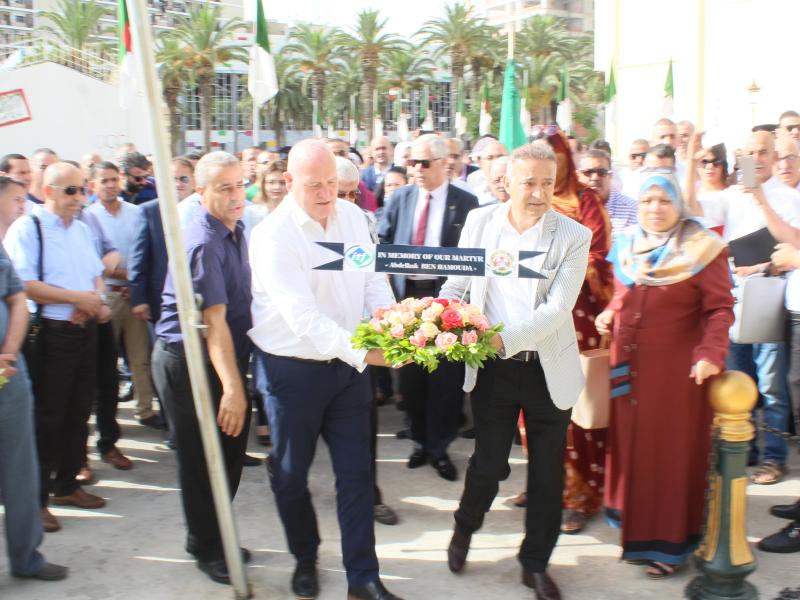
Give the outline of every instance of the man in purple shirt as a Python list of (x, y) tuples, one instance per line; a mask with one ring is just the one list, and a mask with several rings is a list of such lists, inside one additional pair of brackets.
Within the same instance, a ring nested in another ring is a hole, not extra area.
[[(244, 380), (252, 346), (247, 334), (252, 325), (251, 312), (251, 277), (242, 219), (245, 203), (242, 169), (237, 158), (227, 152), (214, 152), (204, 156), (197, 164), (195, 174), (197, 188), (202, 198), (198, 212), (183, 231), (187, 255), (195, 294), (200, 296), (199, 306), (207, 332), (205, 344), (208, 377), (217, 415), (222, 450), (231, 496), (235, 496), (241, 476), (251, 413), (249, 400), (244, 390)], [(153, 379), (174, 430), (184, 514), (187, 527), (186, 551), (196, 557), (198, 567), (217, 583), (230, 583), (191, 389), (171, 273), (163, 291), (161, 316), (155, 328), (157, 340), (152, 359)], [(249, 560), (249, 552), (243, 549), (244, 561)]]

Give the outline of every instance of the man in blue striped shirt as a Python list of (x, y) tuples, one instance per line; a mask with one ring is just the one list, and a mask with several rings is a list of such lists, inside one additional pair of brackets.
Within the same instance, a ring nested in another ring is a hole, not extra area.
[(636, 201), (631, 198), (611, 189), (611, 161), (609, 155), (601, 149), (589, 149), (581, 160), (581, 167), (579, 171), (579, 178), (582, 183), (596, 192), (604, 203), (611, 222), (612, 230), (612, 237), (627, 227), (638, 222)]

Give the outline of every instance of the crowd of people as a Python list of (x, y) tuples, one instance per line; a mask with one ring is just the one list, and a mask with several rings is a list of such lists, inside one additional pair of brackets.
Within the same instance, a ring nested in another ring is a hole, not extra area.
[[(528, 455), (527, 484), (514, 502), (527, 510), (520, 554), (524, 582), (542, 600), (562, 597), (546, 568), (559, 535), (579, 533), (602, 510), (621, 531), (622, 558), (659, 580), (683, 568), (701, 538), (712, 415), (706, 396), (709, 379), (729, 368), (751, 374), (760, 390), (755, 418), (780, 431), (792, 431), (800, 381), (800, 114), (787, 110), (776, 125), (756, 126), (740, 149), (706, 145), (690, 121), (658, 120), (649, 138), (632, 141), (625, 166), (614, 164), (609, 144), (599, 139), (587, 147), (554, 125), (535, 126), (529, 143), (515, 150), (486, 135), (467, 150), (462, 140), (427, 131), (395, 145), (385, 136), (360, 149), (338, 139), (308, 139), (280, 151), (246, 148), (237, 157), (224, 151), (194, 152), (172, 159), (172, 174), (186, 254), (204, 328), (203, 348), (230, 493), (235, 497), (243, 468), (263, 462), (245, 453), (251, 425), (259, 443), (270, 448), (266, 467), (295, 568), (290, 585), (298, 599), (319, 595), (316, 563), (320, 539), (307, 479), (320, 435), (330, 448), (349, 599), (397, 599), (380, 581), (373, 523), (394, 525), (399, 517), (377, 485), (378, 406), (392, 402), (405, 412), (405, 426), (396, 436), (411, 442), (407, 468), (432, 467), (431, 475), (453, 483), (462, 469), (447, 453), (457, 435), (475, 440), (447, 554), (451, 572), (463, 572), (473, 535), (481, 526), (509, 469), (508, 455), (516, 438)], [(123, 433), (116, 417), (121, 394), (131, 395), (140, 424), (164, 431), (165, 441), (176, 453), (186, 530), (185, 547), (212, 581), (230, 583), (195, 409), (151, 160), (128, 143), (109, 161), (93, 152), (73, 161), (48, 148), (0, 157), (0, 383), (0, 478), (12, 575), (58, 581), (68, 569), (46, 561), (38, 550), (44, 535), (62, 528), (50, 504), (97, 510), (107, 501), (87, 490), (95, 480), (87, 454), (90, 416), (94, 410), (97, 452), (116, 470), (135, 466), (116, 446)], [(380, 350), (355, 350), (349, 339), (363, 317), (406, 297), (467, 298), (504, 330), (491, 340), (499, 355), (479, 370), (445, 360), (432, 374), (416, 364), (387, 365)], [(533, 265), (544, 279), (495, 279), (317, 271), (321, 241), (539, 251)], [(730, 340), (735, 286), (764, 272), (785, 277), (788, 326), (784, 342), (746, 344)], [(584, 429), (569, 418), (584, 384), (580, 354), (610, 349), (610, 420), (608, 428)], [(749, 458), (752, 484), (771, 485), (787, 476), (788, 448), (784, 438), (768, 431), (754, 438)], [(800, 552), (800, 500), (771, 510), (791, 523), (758, 543), (763, 552)], [(739, 260), (727, 244), (763, 230), (774, 238), (774, 252), (760, 261)], [(755, 180), (742, 177), (741, 157), (751, 160)]]

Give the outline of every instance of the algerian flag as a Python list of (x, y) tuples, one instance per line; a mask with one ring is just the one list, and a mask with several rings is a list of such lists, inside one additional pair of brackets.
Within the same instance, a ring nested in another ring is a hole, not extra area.
[(254, 45), (250, 49), (250, 53), (248, 77), (248, 91), (256, 105), (262, 105), (276, 95), (279, 91), (274, 60), (270, 52), (267, 23), (264, 15), (263, 0), (256, 0), (257, 8), (256, 12)]
[(670, 117), (674, 112), (674, 94), (673, 71), (673, 64), (670, 58), (667, 76), (664, 87), (664, 100), (662, 112), (662, 117)]
[(492, 117), (490, 112), (489, 101), (490, 97), (489, 92), (488, 81), (484, 80), (482, 91), (482, 96), (480, 105), (479, 128), (479, 135), (482, 136), (491, 134), (491, 127)]
[(515, 80), (515, 70), (516, 66), (513, 58), (509, 58), (506, 64), (500, 120), (499, 141), (504, 144), (509, 152), (525, 144), (527, 140), (527, 135), (523, 129), (519, 117), (519, 95)]
[(433, 115), (429, 105), (430, 103), (430, 96), (427, 84), (423, 89), (422, 96), (420, 103), (420, 129), (430, 131), (434, 130), (433, 119)]
[(569, 76), (567, 64), (565, 63), (562, 70), (557, 100), (559, 102), (556, 115), (556, 121), (561, 129), (568, 133), (571, 131), (572, 123), (572, 102), (569, 96)]
[(135, 59), (132, 49), (130, 22), (126, 5), (126, 0), (118, 0), (118, 60), (119, 64), (118, 99), (120, 107), (124, 110), (130, 108), (137, 89)]
[(459, 81), (457, 96), (455, 122), (455, 128), (456, 136), (461, 136), (465, 134), (467, 129), (467, 123), (464, 96), (464, 84), (463, 79)]
[(610, 69), (608, 82), (605, 89), (604, 99), (606, 106), (606, 131), (609, 132), (616, 127), (617, 115), (616, 86), (613, 63)]

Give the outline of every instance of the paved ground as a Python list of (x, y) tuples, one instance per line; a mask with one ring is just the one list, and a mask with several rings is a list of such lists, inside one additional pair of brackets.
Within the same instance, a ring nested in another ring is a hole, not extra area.
[[(0, 564), (0, 598), (17, 600), (213, 599), (234, 597), (230, 588), (210, 582), (183, 551), (183, 530), (173, 455), (160, 441), (158, 433), (135, 423), (128, 404), (121, 409), (125, 439), (119, 446), (137, 463), (131, 472), (116, 471), (92, 457), (99, 482), (90, 489), (108, 499), (108, 506), (98, 511), (54, 508), (63, 526), (62, 532), (48, 534), (43, 549), (50, 560), (71, 566), (71, 577), (64, 582), (48, 584), (10, 579), (5, 561)], [(475, 536), (468, 566), (463, 574), (455, 577), (447, 570), (445, 553), (452, 527), (452, 515), (463, 486), (463, 471), (473, 442), (458, 439), (450, 453), (459, 470), (459, 481), (451, 484), (438, 478), (431, 467), (410, 471), (404, 466), (409, 444), (395, 440), (393, 433), (400, 428), (400, 415), (394, 408), (382, 407), (379, 479), (386, 499), (401, 514), (402, 523), (395, 527), (375, 526), (383, 579), (394, 592), (408, 599), (532, 599), (533, 593), (519, 583), (520, 571), (514, 555), (521, 538), (523, 512), (509, 503), (525, 482), (521, 448), (513, 448), (511, 478), (501, 486), (500, 496), (483, 530)], [(692, 567), (666, 582), (646, 579), (642, 569), (619, 562), (618, 533), (596, 518), (581, 536), (561, 536), (549, 570), (568, 600), (627, 600), (680, 598), (695, 572)], [(254, 560), (247, 572), (257, 599), (292, 599), (289, 583), (294, 564), (287, 550), (264, 468), (247, 468), (234, 506), (241, 543), (254, 551)], [(347, 589), (341, 564), (338, 527), (335, 516), (333, 484), (328, 455), (321, 443), (310, 481), (323, 539), (320, 558), (322, 600), (345, 598)], [(749, 488), (749, 534), (752, 542), (783, 525), (766, 513), (772, 503), (790, 502), (800, 496), (800, 461), (793, 455), (794, 474), (779, 485)], [(800, 588), (799, 555), (771, 555), (757, 553), (759, 568), (751, 578), (765, 600), (776, 598), (783, 587)], [(253, 442), (251, 452), (263, 456), (263, 448)]]

